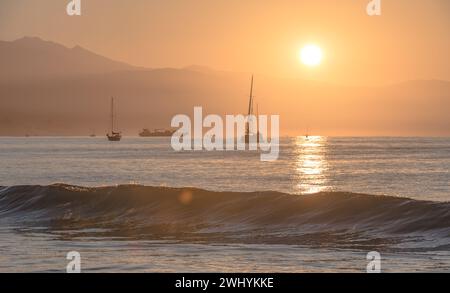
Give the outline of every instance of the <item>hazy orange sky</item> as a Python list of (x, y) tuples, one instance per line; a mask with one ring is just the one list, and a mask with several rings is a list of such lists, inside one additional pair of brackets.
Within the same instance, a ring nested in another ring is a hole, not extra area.
[[(261, 73), (277, 77), (288, 77), (317, 80), (340, 84), (363, 85), (385, 84), (415, 79), (435, 79), (450, 80), (450, 0), (382, 0), (382, 16), (370, 17), (366, 14), (366, 6), (370, 0), (166, 0), (135, 0), (131, 1), (113, 0), (82, 0), (82, 16), (68, 17), (64, 9), (70, 0), (0, 0), (0, 40), (12, 40), (26, 36), (36, 36), (70, 46), (79, 45), (102, 55), (136, 65), (148, 67), (182, 67), (194, 64), (206, 66), (221, 70)], [(303, 45), (312, 42), (322, 47), (325, 57), (321, 65), (313, 69), (307, 68), (298, 61), (298, 51)]]

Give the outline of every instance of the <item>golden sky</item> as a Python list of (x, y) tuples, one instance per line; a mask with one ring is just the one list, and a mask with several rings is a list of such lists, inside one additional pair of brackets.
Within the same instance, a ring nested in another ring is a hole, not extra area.
[[(82, 0), (82, 16), (68, 17), (65, 12), (65, 7), (69, 0), (1, 0), (0, 5), (0, 40), (12, 40), (26, 36), (36, 36), (70, 46), (79, 45), (102, 55), (136, 65), (148, 67), (182, 67), (196, 64), (221, 70), (258, 73), (272, 76), (319, 80), (331, 83), (351, 85), (378, 85), (418, 79), (437, 79), (450, 80), (450, 0), (382, 0), (382, 16), (370, 17), (366, 14), (366, 6), (370, 0), (157, 0)], [(323, 49), (324, 59), (321, 65), (314, 68), (306, 67), (298, 61), (298, 50), (307, 43), (315, 43)]]

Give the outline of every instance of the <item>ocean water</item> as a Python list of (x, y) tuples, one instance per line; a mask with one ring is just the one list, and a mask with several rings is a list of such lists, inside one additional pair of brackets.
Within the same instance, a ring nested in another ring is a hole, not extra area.
[(307, 140), (302, 137), (281, 139), (279, 160), (272, 162), (260, 162), (260, 153), (239, 151), (225, 152), (174, 152), (170, 146), (170, 138), (126, 138), (118, 143), (108, 142), (104, 137), (92, 138), (45, 138), (0, 138), (0, 186), (27, 185), (44, 185), (59, 183), (86, 186), (102, 186), (124, 184), (140, 184), (149, 186), (194, 187), (215, 191), (260, 191), (269, 190), (296, 194), (315, 193), (323, 191), (340, 191), (370, 194), (399, 196), (425, 200), (450, 201), (450, 138), (337, 138), (313, 137)]
[(450, 271), (450, 138), (341, 138), (313, 137), (283, 138), (280, 143), (279, 161), (261, 162), (259, 153), (242, 151), (220, 152), (173, 152), (169, 138), (143, 138), (125, 137), (122, 142), (112, 143), (103, 138), (70, 138), (32, 137), (27, 138), (0, 138), (0, 199), (0, 271), (65, 272), (67, 251), (78, 251), (82, 256), (82, 271), (103, 272), (173, 272), (177, 271), (198, 272), (338, 272), (343, 271), (364, 272), (368, 263), (366, 256), (369, 251), (378, 251), (382, 256), (382, 271)]

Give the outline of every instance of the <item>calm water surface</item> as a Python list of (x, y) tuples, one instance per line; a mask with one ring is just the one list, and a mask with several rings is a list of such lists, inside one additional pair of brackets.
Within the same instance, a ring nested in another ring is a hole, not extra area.
[(238, 151), (226, 152), (175, 152), (170, 148), (170, 138), (139, 138), (125, 137), (122, 142), (110, 143), (104, 137), (93, 138), (0, 138), (0, 186), (62, 183), (86, 186), (98, 186), (135, 183), (154, 186), (164, 185), (174, 187), (183, 187), (190, 186), (217, 191), (250, 191), (269, 190), (300, 194), (324, 191), (344, 191), (371, 194), (393, 195), (427, 200), (446, 201), (450, 200), (450, 138), (333, 138), (321, 137), (304, 138), (302, 137), (281, 139), (279, 160), (274, 162), (261, 162), (259, 153)]

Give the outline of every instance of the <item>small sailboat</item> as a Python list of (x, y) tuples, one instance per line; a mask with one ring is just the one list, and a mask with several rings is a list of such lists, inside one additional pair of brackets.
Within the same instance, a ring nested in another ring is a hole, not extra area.
[(114, 131), (115, 127), (114, 107), (114, 99), (112, 96), (111, 101), (111, 132), (106, 134), (109, 141), (120, 141), (122, 137), (122, 135), (120, 132), (116, 132)]

